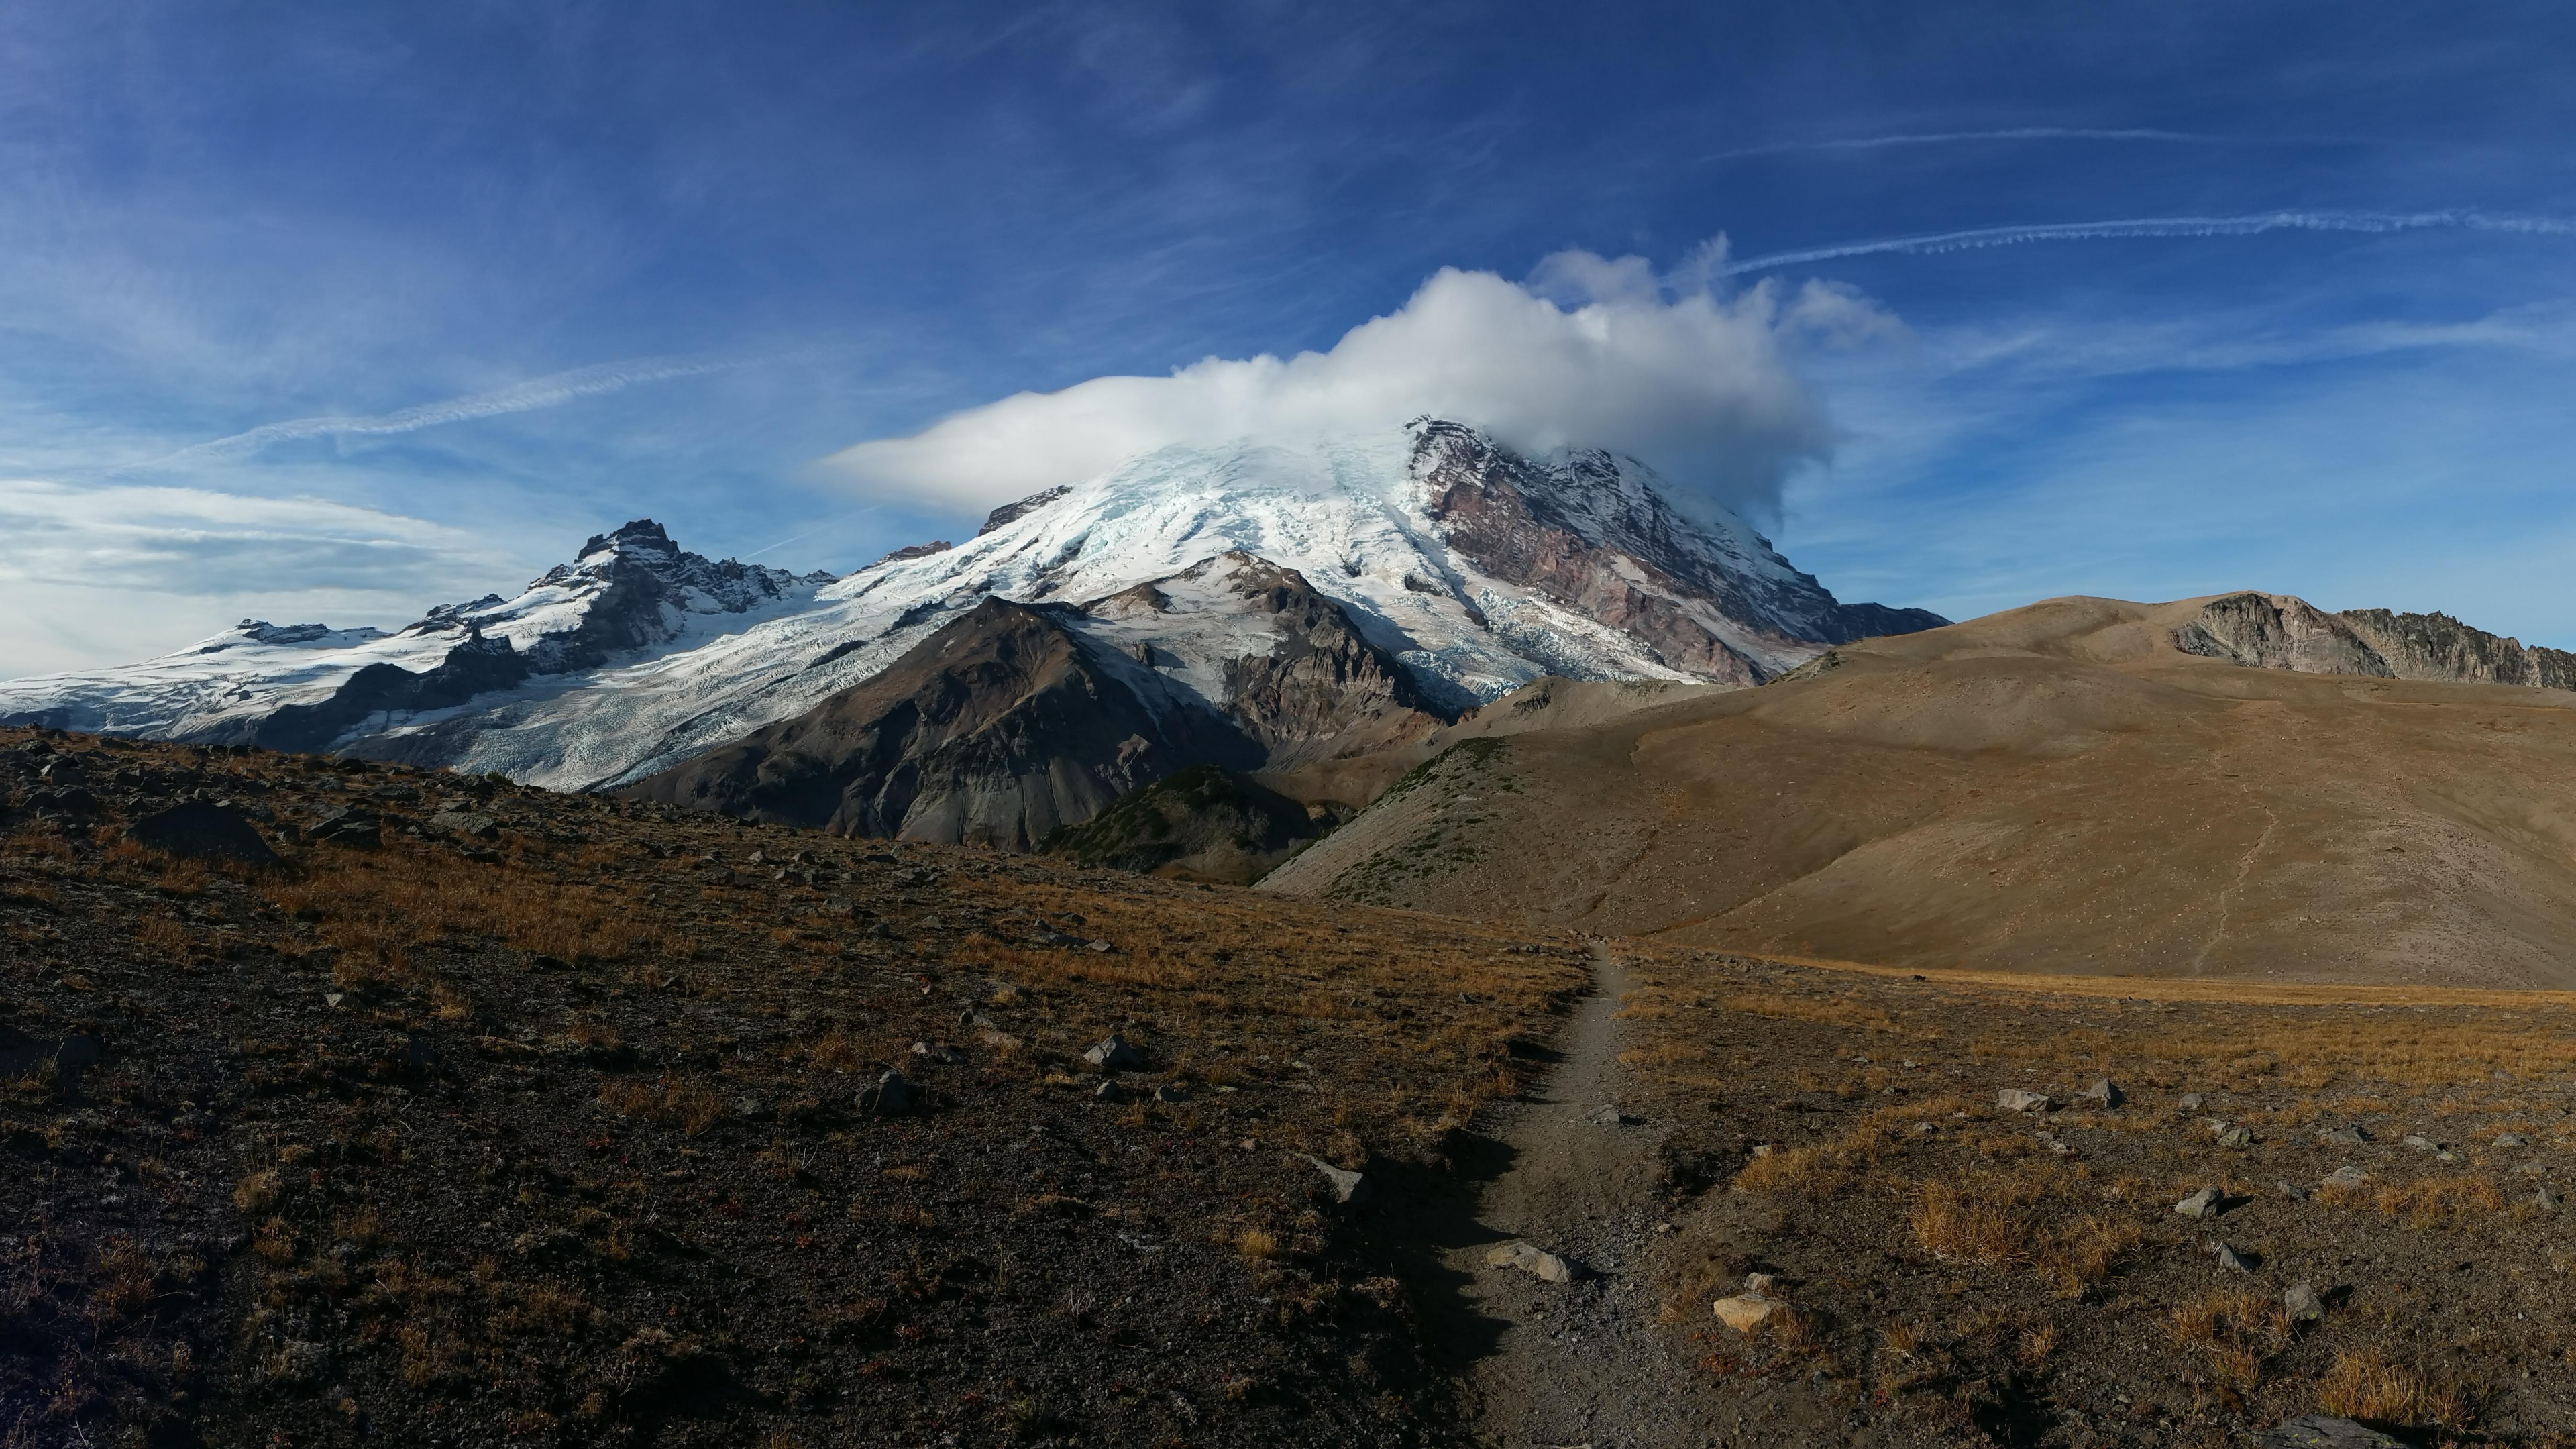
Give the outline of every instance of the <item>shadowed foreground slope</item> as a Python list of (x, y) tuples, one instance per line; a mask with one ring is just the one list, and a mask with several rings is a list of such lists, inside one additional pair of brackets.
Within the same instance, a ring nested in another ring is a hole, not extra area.
[(1694, 695), (1597, 725), (1535, 732), (1451, 752), (1394, 788), (1380, 804), (1270, 877), (1265, 888), (1733, 949), (1915, 966), (2505, 985), (2576, 985), (2576, 695), (2554, 689), (2296, 673), (2185, 653), (2173, 643), (2209, 601), (2154, 605), (2072, 597), (1919, 634), (1843, 646), (1792, 677), (1757, 690)]

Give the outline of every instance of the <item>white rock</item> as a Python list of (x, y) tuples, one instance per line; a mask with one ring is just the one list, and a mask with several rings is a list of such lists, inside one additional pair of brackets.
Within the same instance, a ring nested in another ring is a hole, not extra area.
[(1496, 1246), (1487, 1253), (1488, 1265), (1522, 1268), (1545, 1281), (1556, 1283), (1570, 1282), (1573, 1275), (1570, 1266), (1565, 1259), (1526, 1242), (1515, 1242)]

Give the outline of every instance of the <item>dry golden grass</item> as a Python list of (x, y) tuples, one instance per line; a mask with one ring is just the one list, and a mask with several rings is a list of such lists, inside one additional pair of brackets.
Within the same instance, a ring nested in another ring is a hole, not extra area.
[(2319, 1384), (2316, 1403), (2321, 1411), (2349, 1418), (2407, 1425), (2460, 1426), (2466, 1419), (2464, 1396), (2457, 1385), (2437, 1382), (2411, 1367), (2393, 1361), (2380, 1350), (2374, 1347), (2340, 1352)]
[(1279, 1257), (1282, 1251), (1280, 1241), (1274, 1233), (1260, 1229), (1246, 1229), (1233, 1238), (1233, 1247), (1239, 1256), (1248, 1260), (1265, 1261)]
[(678, 1127), (685, 1135), (696, 1136), (723, 1118), (727, 1109), (723, 1097), (708, 1085), (693, 1079), (665, 1077), (651, 1082), (602, 1077), (599, 1090), (599, 1101), (620, 1114)]
[(448, 850), (390, 844), (378, 852), (316, 851), (300, 876), (264, 876), (260, 888), (277, 907), (312, 920), (322, 939), (400, 978), (408, 973), (406, 948), (454, 937), (480, 938), (563, 959), (625, 957), (642, 943), (629, 900), (623, 894), (533, 869), (494, 869), (472, 863)]
[(2364, 1200), (2383, 1217), (2397, 1220), (2410, 1229), (2421, 1230), (2462, 1227), (2504, 1212), (2509, 1204), (2502, 1190), (2488, 1179), (2463, 1176), (2448, 1176), (2353, 1190), (2338, 1195), (2334, 1205), (2355, 1205)]

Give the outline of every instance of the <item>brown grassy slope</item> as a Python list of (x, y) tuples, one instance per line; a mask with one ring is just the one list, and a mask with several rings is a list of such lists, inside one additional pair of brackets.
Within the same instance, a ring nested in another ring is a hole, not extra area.
[[(1628, 951), (1631, 1095), (1620, 1104), (1661, 1131), (1677, 1184), (1652, 1263), (1673, 1329), (1704, 1342), (1717, 1393), (1749, 1407), (1812, 1375), (1824, 1400), (1867, 1403), (1876, 1443), (2235, 1444), (2293, 1415), (2324, 1411), (2413, 1427), (2429, 1442), (2574, 1443), (2576, 1214), (2540, 1199), (2565, 1196), (2576, 1161), (2576, 997), (2361, 988), (2344, 1004), (2315, 989), (2212, 982), (2132, 983), (1829, 971), (1674, 948)], [(1736, 1333), (1713, 1322), (1710, 1304), (1752, 1269), (1773, 1273), (1803, 1312), (1795, 1332)], [(2204, 1185), (2226, 1192), (2222, 1214), (2196, 1223), (2172, 1206)], [(2280, 1305), (2303, 1282), (2325, 1300), (2321, 1318), (2297, 1322)], [(2051, 1094), (2051, 1110), (2018, 1114), (1996, 1105), (2006, 1087)], [(2075, 1095), (2107, 1076), (2130, 1098), (2111, 1111)], [(2248, 1271), (2222, 1270), (2206, 1248), (2212, 1238), (2232, 1246)], [(2230, 1147), (2212, 1124), (2246, 1127), (2252, 1141)], [(2326, 1184), (2349, 1167), (2359, 1185)]]
[[(1451, 1132), (1528, 1070), (1512, 1051), (1584, 977), (1577, 949), (1427, 916), (1265, 898), (950, 847), (896, 847), (401, 769), (0, 731), (0, 1227), (0, 1442), (650, 1444), (1019, 1442), (1408, 1443), (1454, 1417), (1417, 1341), (1401, 1182), (1438, 1183)], [(271, 872), (171, 860), (123, 840), (129, 818), (199, 791), (257, 812), (272, 840), (351, 804), (382, 818), (379, 849), (301, 843)], [(1342, 1211), (1302, 1152), (1376, 1174), (1395, 1214)], [(929, 1109), (886, 1120), (861, 1111), (859, 1091), (894, 1063), (925, 1089)], [(1111, 1101), (1081, 1051), (1115, 1029), (1146, 1053)], [(82, 777), (95, 810), (66, 815), (46, 766)], [(491, 819), (488, 842), (435, 823), (450, 804)], [(86, 1071), (63, 1072), (63, 1040), (96, 1045)]]
[(2079, 597), (1836, 651), (1832, 668), (1755, 690), (1695, 696), (1590, 727), (1535, 732), (1455, 755), (1274, 875), (1264, 888), (1724, 948), (1905, 966), (2499, 986), (2576, 985), (2576, 697), (2555, 691), (2284, 674), (2180, 654), (2169, 639), (2200, 601), (2155, 606)]

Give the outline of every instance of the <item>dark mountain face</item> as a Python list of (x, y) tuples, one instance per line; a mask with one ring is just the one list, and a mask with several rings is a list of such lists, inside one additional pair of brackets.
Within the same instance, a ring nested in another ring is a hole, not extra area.
[(1757, 685), (1779, 672), (1764, 658), (1875, 635), (1921, 631), (1951, 622), (1929, 611), (1841, 604), (1812, 577), (1789, 568), (1760, 536), (1716, 536), (1691, 524), (1664, 498), (1637, 483), (1611, 454), (1587, 449), (1544, 464), (1502, 447), (1480, 432), (1451, 422), (1416, 423), (1412, 471), (1431, 489), (1429, 512), (1449, 544), (1493, 577), (1546, 592), (1605, 625), (1628, 632), (1653, 647), (1667, 666), (1721, 682)]
[(1243, 768), (1259, 760), (1259, 747), (1222, 718), (1202, 708), (1153, 708), (1127, 679), (1104, 667), (1056, 610), (989, 599), (919, 644), (881, 673), (801, 715), (628, 787), (622, 795), (846, 833), (1033, 848), (1061, 827), (1089, 819), (1114, 799), (1189, 764), (1217, 760)]

